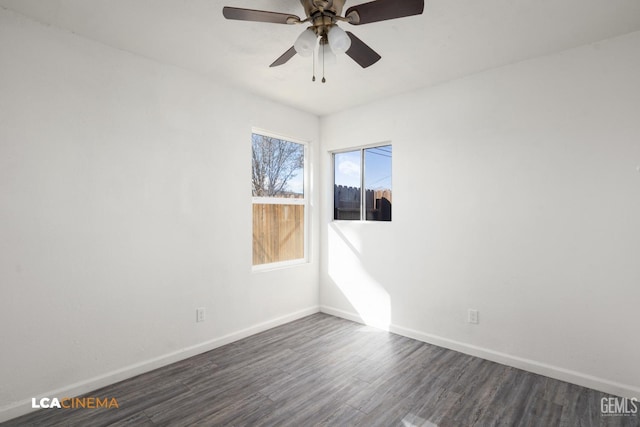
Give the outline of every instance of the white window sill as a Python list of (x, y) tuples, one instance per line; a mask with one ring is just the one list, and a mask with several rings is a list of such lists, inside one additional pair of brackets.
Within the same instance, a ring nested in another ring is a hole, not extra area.
[(298, 259), (294, 260), (272, 263), (252, 266), (252, 272), (255, 273), (267, 272), (269, 271), (285, 269), (293, 267), (308, 264), (310, 262), (306, 259)]

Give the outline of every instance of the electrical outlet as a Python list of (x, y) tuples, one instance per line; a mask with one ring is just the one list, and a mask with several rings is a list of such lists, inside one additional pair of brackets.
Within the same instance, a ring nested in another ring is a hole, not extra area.
[(479, 322), (479, 317), (478, 310), (473, 309), (469, 309), (468, 312), (468, 323), (474, 324), (478, 324)]
[(203, 307), (196, 309), (196, 322), (201, 322), (205, 321), (205, 308)]

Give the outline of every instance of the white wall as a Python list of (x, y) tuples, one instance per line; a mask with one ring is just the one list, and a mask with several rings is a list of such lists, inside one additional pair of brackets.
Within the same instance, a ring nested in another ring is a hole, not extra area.
[[(162, 65), (34, 22), (0, 8), (0, 348), (0, 421), (29, 410), (31, 397), (80, 393), (318, 310), (318, 232), (311, 233), (312, 263), (289, 269), (252, 274), (251, 269), (250, 133), (252, 125), (310, 142), (315, 181), (320, 119), (203, 79), (184, 70)], [(207, 308), (207, 321), (195, 324), (195, 307)]]
[[(324, 181), (321, 278), (321, 307), (326, 312), (389, 326), (393, 331), (526, 369), (618, 394), (640, 397), (640, 342), (637, 337), (640, 285), (640, 32), (495, 70), (324, 117), (321, 123)], [(332, 222), (331, 167), (328, 151), (384, 141), (393, 142), (393, 223)], [(479, 309), (480, 323), (474, 326), (465, 322), (468, 308)]]

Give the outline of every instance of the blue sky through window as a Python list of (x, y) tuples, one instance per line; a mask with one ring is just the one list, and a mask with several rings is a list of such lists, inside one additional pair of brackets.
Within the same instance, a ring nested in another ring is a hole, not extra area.
[(303, 169), (299, 169), (297, 173), (288, 181), (286, 190), (298, 194), (304, 194), (304, 173)]
[[(365, 187), (368, 189), (392, 189), (391, 163), (392, 153), (392, 145), (381, 146), (365, 149)], [(361, 150), (345, 152), (335, 154), (335, 184), (340, 185), (359, 188), (361, 176)]]

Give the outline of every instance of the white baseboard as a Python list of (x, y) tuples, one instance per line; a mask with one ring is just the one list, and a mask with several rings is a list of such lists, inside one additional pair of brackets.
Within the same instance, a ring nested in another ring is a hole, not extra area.
[(0, 408), (0, 423), (9, 420), (33, 411), (31, 398), (52, 397), (72, 397), (84, 394), (129, 378), (214, 349), (275, 327), (310, 315), (319, 312), (319, 306), (313, 306), (306, 309), (260, 323), (233, 333), (201, 343), (151, 359), (146, 360), (111, 372), (53, 390), (42, 393)]
[[(640, 398), (640, 388), (629, 385), (611, 381), (583, 373), (562, 368), (536, 361), (507, 354), (423, 332), (393, 324), (389, 326), (389, 331), (403, 336), (477, 357), (537, 374), (622, 397), (631, 398)], [(321, 312), (364, 324), (366, 323), (358, 314), (327, 306), (320, 305)]]
[(321, 304), (320, 308), (320, 312), (353, 321), (362, 324), (366, 324), (362, 317), (357, 314)]

